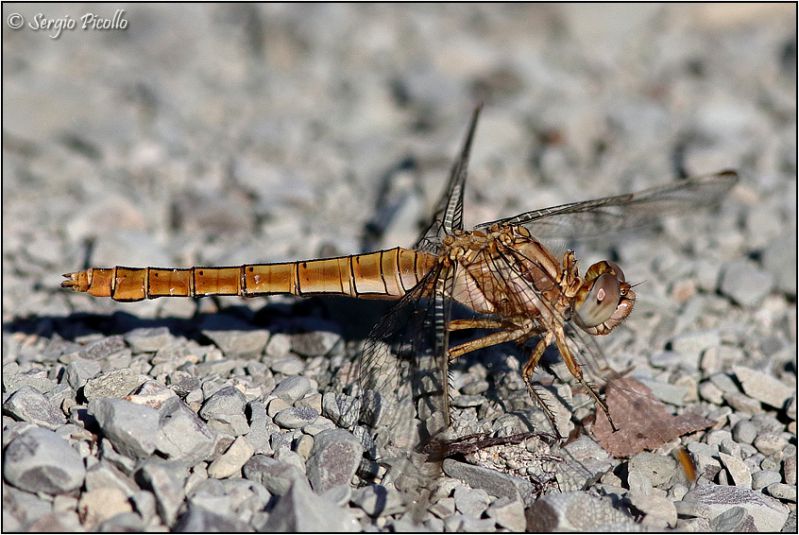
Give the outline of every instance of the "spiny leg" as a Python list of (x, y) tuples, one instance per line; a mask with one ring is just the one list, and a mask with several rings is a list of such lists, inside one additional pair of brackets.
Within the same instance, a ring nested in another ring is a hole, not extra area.
[(607, 417), (612, 429), (616, 432), (617, 428), (615, 426), (606, 404), (600, 397), (590, 384), (584, 379), (581, 368), (571, 353), (566, 342), (563, 329), (559, 327), (554, 334), (556, 344), (563, 359), (569, 371), (578, 381), (582, 385), (586, 388)]
[(505, 327), (506, 324), (498, 320), (483, 318), (481, 319), (458, 319), (450, 321), (447, 327), (449, 331), (452, 331), (468, 329), (499, 329)]
[(552, 343), (553, 338), (551, 333), (547, 333), (547, 335), (539, 340), (530, 357), (522, 369), (522, 376), (529, 393), (534, 402), (538, 404), (542, 409), (551, 427), (557, 436), (561, 438), (566, 438), (561, 436), (556, 425), (556, 422), (552, 411), (543, 399), (535, 390), (532, 378), (534, 371), (538, 364), (546, 349)]
[[(527, 338), (530, 334), (529, 329), (518, 329), (514, 330), (506, 330), (493, 333), (486, 336), (469, 341), (449, 349), (449, 358), (450, 362), (467, 353), (480, 349), (505, 342)], [(535, 390), (532, 379), (532, 375), (546, 348), (553, 340), (552, 334), (548, 333), (545, 338), (541, 339), (522, 370), (522, 374), (530, 396), (543, 410), (554, 432), (559, 436), (553, 413), (546, 403)], [(455, 320), (449, 324), (458, 322), (457, 328), (480, 328), (474, 325), (480, 322), (484, 325), (494, 320)]]
[(486, 336), (465, 342), (449, 349), (449, 353), (448, 358), (450, 362), (465, 354), (476, 350), (506, 342), (520, 339), (526, 335), (528, 331), (521, 329), (515, 330), (505, 330), (492, 333)]

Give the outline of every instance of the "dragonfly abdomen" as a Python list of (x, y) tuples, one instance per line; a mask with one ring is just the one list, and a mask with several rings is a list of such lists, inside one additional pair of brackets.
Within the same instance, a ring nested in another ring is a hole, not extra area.
[(435, 263), (435, 257), (428, 254), (401, 248), (393, 248), (364, 254), (294, 262), (217, 267), (165, 268), (146, 267), (136, 268), (119, 266), (111, 268), (92, 268), (82, 271), (66, 274), (61, 286), (100, 297), (109, 297), (118, 301), (134, 301), (164, 297), (193, 297), (215, 295), (259, 296), (281, 294), (289, 294), (302, 296), (324, 294), (366, 298), (398, 299), (417, 284)]

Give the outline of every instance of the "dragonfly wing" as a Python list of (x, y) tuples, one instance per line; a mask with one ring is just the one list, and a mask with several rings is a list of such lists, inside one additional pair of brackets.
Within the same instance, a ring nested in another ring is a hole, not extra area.
[(430, 271), (421, 282), (396, 304), (375, 326), (364, 346), (358, 368), (361, 402), (360, 421), (371, 429), (377, 461), (389, 469), (385, 482), (392, 481), (412, 506), (424, 507), (433, 482), (441, 472), (440, 463), (430, 463), (425, 451), (432, 439), (448, 425), (446, 364), (442, 365), (442, 357), (446, 350), (447, 338), (438, 328), (447, 322), (449, 301), (441, 298), (451, 278), (437, 268)]
[(585, 238), (598, 237), (610, 232), (643, 227), (654, 224), (663, 216), (683, 214), (718, 203), (739, 180), (736, 171), (724, 171), (716, 174), (700, 176), (637, 192), (578, 202), (527, 212), (515, 216), (481, 224), (475, 227), (479, 229), (487, 228), (495, 224), (526, 226), (538, 239), (557, 238)]
[(467, 175), (471, 147), (482, 104), (475, 108), (459, 155), (452, 166), (449, 180), (436, 207), (432, 221), (422, 234), (416, 244), (415, 248), (426, 252), (436, 253), (441, 240), (446, 234), (450, 234), (454, 230), (461, 230), (463, 226), (462, 218), (464, 189)]

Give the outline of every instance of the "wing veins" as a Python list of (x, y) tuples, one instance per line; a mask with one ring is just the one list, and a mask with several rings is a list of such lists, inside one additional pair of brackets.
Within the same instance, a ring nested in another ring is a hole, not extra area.
[(452, 165), (448, 182), (436, 206), (432, 220), (417, 242), (416, 249), (428, 252), (437, 252), (440, 240), (446, 235), (463, 228), (462, 216), (464, 187), (466, 181), (471, 148), (482, 105), (480, 103), (473, 112), (472, 117), (458, 157)]
[(569, 237), (593, 237), (609, 232), (652, 225), (664, 216), (681, 214), (696, 208), (718, 203), (739, 180), (735, 171), (724, 171), (719, 173), (695, 177), (687, 180), (647, 189), (637, 192), (606, 197), (592, 200), (575, 202), (527, 212), (518, 215), (480, 224), (475, 228), (483, 229), (495, 225), (524, 225), (538, 238)]

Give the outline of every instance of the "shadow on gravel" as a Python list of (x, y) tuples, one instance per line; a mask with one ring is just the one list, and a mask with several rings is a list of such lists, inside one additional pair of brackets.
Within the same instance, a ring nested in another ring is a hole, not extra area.
[[(185, 338), (203, 345), (215, 343), (204, 333), (210, 331), (243, 331), (266, 330), (272, 333), (295, 334), (313, 332), (332, 332), (340, 335), (345, 343), (357, 343), (368, 338), (373, 327), (392, 305), (390, 301), (359, 300), (340, 297), (312, 297), (288, 303), (266, 303), (260, 310), (241, 305), (228, 305), (213, 313), (198, 312), (190, 318), (178, 317), (144, 318), (119, 310), (106, 314), (78, 312), (65, 316), (32, 316), (15, 318), (2, 324), (4, 332), (31, 335), (55, 341), (60, 340), (72, 342), (91, 335), (110, 336), (127, 334), (137, 329), (167, 328), (172, 336)], [(514, 410), (498, 393), (507, 389), (504, 384), (510, 376), (519, 374), (518, 368), (525, 361), (530, 349), (513, 344), (504, 344), (469, 354), (451, 364), (452, 368), (468, 369), (478, 363), (484, 368), (489, 386), (484, 395), (525, 421), (529, 431), (534, 427), (525, 413)], [(550, 348), (545, 354), (541, 363), (544, 368), (559, 361), (557, 352)], [(456, 344), (470, 337), (455, 333), (450, 343)], [(508, 360), (509, 354), (519, 362), (514, 367)]]
[(3, 323), (2, 328), (6, 333), (21, 333), (47, 338), (57, 337), (70, 341), (89, 335), (123, 335), (136, 329), (166, 327), (173, 336), (180, 336), (206, 344), (210, 342), (202, 331), (243, 331), (265, 329), (273, 333), (336, 332), (346, 341), (364, 340), (368, 336), (371, 328), (388, 308), (391, 303), (373, 301), (357, 301), (344, 298), (324, 297), (299, 300), (294, 303), (267, 303), (262, 308), (254, 310), (242, 305), (226, 306), (217, 312), (209, 313), (199, 312), (189, 318), (176, 317), (144, 318), (119, 310), (109, 314), (79, 312), (65, 316), (31, 316), (14, 318)]

